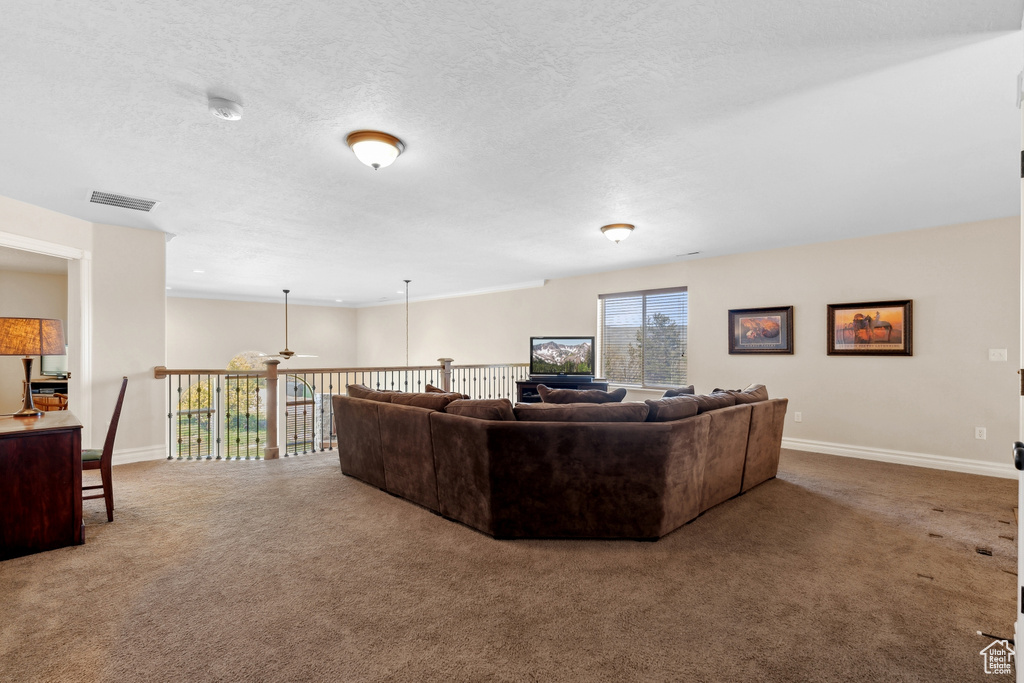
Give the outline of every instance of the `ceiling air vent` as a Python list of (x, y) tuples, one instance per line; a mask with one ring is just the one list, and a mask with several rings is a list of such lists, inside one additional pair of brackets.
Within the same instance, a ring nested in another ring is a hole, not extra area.
[(90, 200), (91, 203), (103, 204), (117, 207), (149, 212), (158, 204), (158, 201), (139, 198), (97, 191), (93, 191)]

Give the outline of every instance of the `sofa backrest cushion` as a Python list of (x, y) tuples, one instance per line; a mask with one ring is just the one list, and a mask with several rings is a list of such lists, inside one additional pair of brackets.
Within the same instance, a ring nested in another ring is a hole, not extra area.
[(445, 407), (444, 412), (452, 414), (486, 420), (514, 421), (516, 419), (511, 402), (506, 398), (500, 399), (480, 399), (476, 400), (458, 399), (451, 402)]
[(347, 385), (347, 394), (351, 397), (377, 401), (382, 402), (391, 402), (392, 396), (400, 392), (390, 391), (376, 391), (362, 384), (354, 385)]
[(457, 395), (456, 398), (461, 399), (469, 399), (471, 396), (457, 392), (446, 392), (441, 388), (440, 388), (428, 383), (424, 388), (425, 392), (430, 393), (452, 393)]
[(762, 384), (752, 384), (741, 390), (726, 390), (716, 388), (713, 393), (726, 393), (736, 397), (736, 404), (743, 404), (752, 403), (769, 400), (769, 396), (766, 387)]
[(681, 395), (695, 395), (694, 385), (685, 386), (666, 390), (663, 396), (665, 398), (673, 397)]
[(402, 405), (407, 405), (441, 411), (450, 403), (457, 398), (454, 394), (444, 393), (426, 393), (402, 392), (391, 395), (391, 403)]
[(729, 393), (720, 392), (704, 395), (696, 395), (695, 398), (698, 403), (698, 413), (702, 413), (718, 409), (732, 406), (737, 404), (737, 399)]
[(517, 420), (522, 421), (590, 422), (645, 422), (649, 409), (645, 403), (630, 403), (608, 403), (604, 404), (578, 403), (569, 405), (544, 403), (536, 404), (519, 404), (515, 406), (514, 413)]
[(548, 386), (541, 384), (537, 386), (537, 390), (543, 402), (553, 404), (563, 404), (586, 403), (596, 404), (620, 402), (625, 398), (627, 392), (625, 388), (620, 388), (609, 392), (598, 390), (559, 389), (546, 387)]
[(693, 416), (698, 414), (700, 406), (695, 396), (680, 395), (659, 399), (649, 399), (644, 402), (649, 408), (647, 422), (662, 422), (675, 420)]

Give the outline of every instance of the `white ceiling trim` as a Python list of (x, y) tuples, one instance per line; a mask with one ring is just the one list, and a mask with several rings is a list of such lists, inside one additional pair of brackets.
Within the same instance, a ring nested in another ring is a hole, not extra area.
[(77, 260), (91, 257), (91, 253), (80, 249), (7, 232), (0, 232), (0, 247), (6, 247), (69, 260)]
[[(417, 297), (410, 297), (409, 303), (464, 297), (544, 287), (548, 280), (534, 280), (519, 283), (446, 294)], [(283, 304), (283, 295), (279, 297), (268, 297), (220, 294), (197, 291), (168, 289), (166, 295), (169, 298), (202, 299), (262, 303)], [(368, 308), (380, 306), (405, 304), (405, 297), (396, 294), (396, 298), (389, 297), (375, 302), (361, 302), (357, 303), (335, 302), (297, 297), (290, 295), (288, 303), (297, 305), (348, 308)]]
[[(414, 297), (410, 297), (409, 302), (413, 303), (425, 301), (449, 299), (511, 291), (544, 287), (549, 280), (533, 280), (525, 282), (493, 287), (483, 288), (460, 292)], [(364, 302), (351, 304), (350, 308), (367, 308), (380, 306), (404, 304), (406, 299), (402, 296), (397, 299), (388, 298), (377, 302)]]

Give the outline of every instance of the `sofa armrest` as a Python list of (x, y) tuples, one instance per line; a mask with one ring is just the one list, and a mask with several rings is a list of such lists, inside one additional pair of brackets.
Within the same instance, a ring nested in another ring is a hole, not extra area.
[(386, 484), (383, 464), (378, 409), (383, 403), (340, 395), (335, 395), (332, 400), (338, 442), (339, 456), (342, 472), (347, 475), (355, 477), (385, 490)]
[(782, 398), (751, 404), (752, 411), (750, 427), (746, 451), (746, 459), (742, 487), (744, 492), (757, 485), (772, 478), (777, 475), (785, 417), (789, 399)]
[(742, 404), (714, 410), (704, 414), (711, 418), (707, 444), (707, 460), (702, 479), (702, 492), (700, 509), (701, 513), (741, 493), (744, 467), (750, 422), (751, 404)]

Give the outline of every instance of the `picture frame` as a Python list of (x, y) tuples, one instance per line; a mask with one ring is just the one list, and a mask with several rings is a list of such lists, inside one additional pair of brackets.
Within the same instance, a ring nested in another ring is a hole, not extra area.
[(827, 355), (880, 356), (913, 356), (912, 339), (912, 300), (862, 302), (827, 305)]
[(729, 327), (729, 354), (794, 354), (793, 334), (794, 314), (793, 306), (733, 309), (728, 311)]

